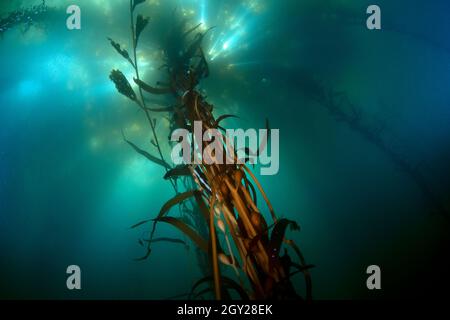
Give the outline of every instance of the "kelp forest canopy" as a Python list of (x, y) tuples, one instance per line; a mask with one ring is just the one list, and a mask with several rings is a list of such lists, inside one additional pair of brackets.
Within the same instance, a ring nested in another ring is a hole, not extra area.
[[(159, 136), (155, 126), (157, 117), (162, 116), (169, 117), (172, 130), (183, 128), (192, 132), (194, 122), (201, 121), (203, 132), (209, 129), (224, 129), (222, 121), (228, 117), (240, 115), (230, 115), (215, 118), (214, 107), (197, 87), (211, 73), (204, 53), (203, 40), (212, 29), (203, 30), (200, 24), (191, 26), (188, 21), (174, 19), (173, 24), (161, 46), (164, 52), (164, 60), (160, 64), (167, 77), (154, 85), (146, 83), (140, 76), (140, 67), (137, 51), (139, 43), (144, 41), (143, 32), (151, 32), (149, 25), (150, 19), (138, 13), (139, 7), (146, 0), (130, 0), (131, 53), (112, 38), (108, 39), (112, 46), (134, 69), (134, 88), (120, 70), (112, 70), (110, 77), (119, 92), (135, 103), (148, 122), (152, 151), (147, 151), (127, 139), (124, 132), (124, 140), (138, 153), (166, 172), (160, 176), (173, 186), (174, 197), (165, 203), (158, 214), (132, 227), (148, 227), (149, 237), (140, 243), (146, 247), (146, 253), (141, 259), (158, 258), (151, 255), (152, 244), (162, 241), (185, 243), (180, 240), (162, 237), (156, 238), (157, 225), (161, 223), (168, 224), (179, 230), (198, 248), (199, 256), (204, 258), (204, 277), (194, 284), (189, 297), (193, 299), (213, 294), (216, 299), (229, 299), (237, 296), (243, 299), (312, 299), (310, 270), (313, 266), (306, 263), (298, 245), (288, 238), (288, 230), (298, 231), (300, 227), (296, 222), (279, 218), (262, 186), (252, 171), (246, 164), (235, 161), (231, 164), (188, 164), (172, 166), (160, 147), (166, 140)], [(175, 103), (162, 108), (149, 105), (147, 96), (159, 95), (171, 97)], [(293, 281), (299, 281), (295, 274), (302, 274), (304, 279), (304, 294), (299, 294)], [(220, 140), (226, 156), (238, 160), (235, 150), (230, 153), (225, 139)], [(270, 220), (264, 217), (263, 210), (270, 212)]]

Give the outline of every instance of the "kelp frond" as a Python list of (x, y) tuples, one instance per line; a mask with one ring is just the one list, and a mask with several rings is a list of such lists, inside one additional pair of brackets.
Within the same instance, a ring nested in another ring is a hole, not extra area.
[(136, 100), (136, 95), (134, 91), (123, 73), (119, 70), (112, 70), (110, 76), (110, 80), (114, 83), (117, 90), (123, 95), (134, 101)]
[[(171, 32), (169, 42), (180, 41), (182, 49), (175, 52), (166, 49), (166, 65), (168, 83), (159, 82), (155, 88), (140, 79), (136, 50), (138, 40), (149, 20), (140, 15), (134, 20), (136, 6), (146, 1), (130, 1), (131, 25), (133, 45), (132, 56), (118, 44), (110, 39), (111, 44), (119, 54), (133, 65), (136, 75), (134, 81), (138, 87), (137, 96), (121, 71), (113, 70), (111, 77), (120, 93), (134, 101), (144, 113), (151, 127), (153, 136), (152, 143), (158, 150), (158, 156), (153, 156), (124, 137), (124, 139), (135, 151), (154, 163), (164, 167), (166, 172), (164, 178), (172, 184), (176, 195), (164, 204), (157, 216), (137, 223), (131, 228), (136, 228), (152, 222), (149, 239), (140, 242), (147, 245), (147, 253), (140, 260), (146, 260), (151, 252), (151, 246), (158, 239), (178, 243), (182, 241), (165, 238), (155, 238), (157, 223), (166, 223), (176, 228), (202, 251), (208, 256), (210, 269), (209, 274), (193, 286), (191, 299), (213, 292), (216, 299), (231, 299), (233, 290), (242, 299), (298, 299), (290, 278), (297, 273), (303, 273), (306, 285), (306, 299), (312, 299), (311, 277), (309, 271), (313, 266), (307, 263), (295, 242), (286, 238), (287, 229), (297, 231), (301, 228), (296, 222), (286, 219), (278, 219), (266, 193), (257, 178), (247, 166), (236, 161), (234, 165), (201, 163), (195, 165), (181, 165), (173, 168), (165, 162), (155, 129), (156, 123), (151, 113), (168, 112), (171, 129), (184, 128), (193, 131), (194, 121), (202, 121), (202, 132), (214, 128), (220, 128), (223, 120), (238, 117), (233, 115), (222, 115), (216, 119), (213, 115), (213, 107), (196, 87), (200, 81), (209, 75), (209, 69), (202, 48), (203, 40), (208, 31), (198, 33), (188, 38), (200, 25), (184, 31), (185, 22), (174, 28), (180, 30)], [(162, 108), (149, 108), (142, 92), (153, 95), (168, 94), (175, 98), (177, 104)], [(269, 226), (257, 204), (258, 190), (269, 210), (273, 223)], [(221, 266), (232, 268), (241, 283), (222, 275)], [(178, 188), (178, 182), (189, 179), (195, 187), (190, 187), (183, 193)], [(287, 252), (286, 247), (291, 247), (298, 256), (299, 262), (292, 261)], [(267, 146), (263, 144), (256, 150), (247, 150), (247, 155), (260, 153)], [(227, 157), (237, 161), (237, 153), (232, 147)], [(174, 217), (168, 214), (175, 207), (179, 208), (180, 216)], [(220, 139), (222, 150), (230, 150), (225, 139)], [(246, 282), (250, 287), (246, 288), (240, 278), (241, 274), (248, 278)], [(192, 212), (191, 219), (185, 219), (182, 214), (186, 212)], [(199, 227), (203, 223), (207, 232), (202, 233)], [(222, 241), (226, 242), (226, 253), (222, 248)], [(209, 286), (197, 292), (204, 284)], [(190, 211), (187, 204), (196, 209)], [(269, 123), (266, 119), (266, 126), (269, 130)], [(285, 248), (284, 256), (279, 254)]]

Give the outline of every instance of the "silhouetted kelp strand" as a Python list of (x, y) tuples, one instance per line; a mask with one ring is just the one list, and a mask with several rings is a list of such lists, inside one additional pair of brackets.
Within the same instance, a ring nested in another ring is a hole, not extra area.
[(132, 61), (130, 56), (127, 50), (123, 48), (122, 48), (120, 44), (116, 42), (112, 39), (108, 37), (107, 39), (108, 39), (115, 50), (124, 58), (135, 68), (135, 63)]
[[(355, 132), (361, 135), (364, 139), (378, 148), (401, 170), (409, 176), (416, 184), (421, 191), (426, 202), (433, 212), (441, 215), (448, 219), (450, 215), (441, 198), (433, 190), (420, 170), (412, 164), (403, 156), (385, 141), (377, 130), (368, 126), (363, 123), (362, 113), (359, 108), (352, 104), (348, 96), (341, 92), (336, 92), (331, 89), (327, 88), (310, 74), (303, 70), (299, 77), (304, 91), (307, 95), (329, 111), (330, 114), (338, 121), (346, 123), (349, 128)], [(351, 110), (347, 113), (345, 109)]]
[(134, 41), (138, 42), (139, 40), (139, 38), (142, 32), (148, 24), (149, 22), (149, 18), (144, 18), (142, 15), (138, 15), (136, 21), (136, 29), (135, 33), (136, 33), (135, 37), (137, 39)]
[(0, 20), (0, 33), (3, 33), (14, 27), (18, 25), (23, 24), (30, 26), (34, 23), (34, 19), (38, 17), (43, 13), (47, 12), (48, 8), (46, 5), (45, 0), (39, 5), (35, 5), (30, 8), (19, 9), (12, 12), (6, 17)]
[[(137, 80), (139, 80), (139, 73), (136, 53), (136, 49), (138, 41), (137, 31), (141, 33), (147, 24), (147, 19), (139, 18), (140, 21), (136, 22), (136, 27), (134, 27), (134, 23), (133, 12), (137, 5), (146, 2), (144, 1), (136, 1), (130, 0), (131, 26), (133, 45), (133, 50), (134, 62), (131, 58), (127, 51), (121, 48), (121, 46), (109, 38), (112, 45), (119, 54), (127, 60), (128, 60), (135, 70)], [(151, 126), (154, 137), (152, 140), (152, 144), (158, 149), (160, 157), (160, 161), (165, 162), (158, 142), (158, 138), (155, 133), (155, 128), (156, 124), (149, 116), (149, 110), (146, 106), (145, 100), (142, 94), (141, 88), (139, 88), (140, 97), (142, 102), (137, 99), (134, 100), (145, 113)], [(194, 218), (194, 208), (198, 208), (193, 203), (193, 210), (187, 209), (185, 202), (179, 203), (179, 208), (181, 212), (190, 212), (192, 218)], [(193, 219), (196, 226), (200, 227), (201, 230), (206, 230), (199, 221), (199, 219)], [(146, 153), (143, 152), (138, 148), (132, 145), (135, 150), (136, 150), (150, 160), (154, 160), (149, 158)], [(170, 180), (176, 194), (179, 194), (176, 182)], [(150, 254), (151, 250), (149, 245), (146, 256), (139, 260), (146, 259)], [(132, 95), (123, 90), (127, 96), (133, 97)], [(196, 191), (195, 195), (198, 202), (197, 192)], [(167, 171), (170, 169), (165, 166)]]
[(110, 76), (111, 82), (112, 80), (115, 85), (117, 90), (123, 95), (129, 98), (134, 101), (136, 100), (136, 95), (134, 91), (126, 78), (122, 72), (118, 70), (112, 70)]

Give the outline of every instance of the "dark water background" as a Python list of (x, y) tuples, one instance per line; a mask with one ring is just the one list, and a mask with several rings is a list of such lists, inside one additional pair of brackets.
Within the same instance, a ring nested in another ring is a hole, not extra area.
[[(281, 135), (280, 170), (279, 175), (260, 178), (278, 214), (296, 220), (302, 227), (301, 232), (293, 235), (302, 248), (308, 261), (318, 266), (313, 270), (314, 297), (319, 299), (384, 298), (435, 295), (448, 281), (448, 264), (444, 261), (449, 222), (440, 216), (432, 215), (417, 185), (380, 150), (331, 116), (321, 104), (311, 99), (303, 80), (313, 77), (328, 87), (345, 93), (370, 125), (387, 128), (380, 134), (410, 161), (416, 164), (445, 205), (449, 209), (450, 153), (450, 39), (450, 5), (445, 1), (376, 1), (382, 8), (382, 31), (368, 31), (365, 26), (367, 1), (259, 0), (149, 0), (139, 9), (153, 19), (142, 37), (140, 56), (145, 79), (151, 83), (161, 79), (160, 41), (172, 24), (171, 13), (175, 7), (195, 24), (203, 19), (207, 26), (216, 26), (205, 45), (210, 58), (211, 76), (202, 85), (218, 114), (236, 113), (241, 119), (227, 121), (227, 127), (263, 128), (266, 116)], [(186, 251), (182, 246), (163, 244), (155, 246), (150, 259), (144, 262), (133, 261), (144, 253), (137, 241), (145, 230), (129, 230), (132, 224), (155, 215), (163, 203), (173, 195), (170, 185), (162, 179), (163, 170), (139, 157), (121, 140), (121, 128), (136, 142), (149, 148), (147, 127), (142, 116), (131, 103), (117, 93), (108, 78), (111, 69), (120, 68), (131, 81), (132, 71), (113, 50), (105, 38), (109, 36), (129, 47), (128, 1), (86, 1), (75, 1), (82, 9), (82, 31), (68, 31), (65, 27), (65, 8), (74, 1), (46, 1), (52, 9), (37, 25), (24, 34), (19, 26), (3, 34), (0, 47), (0, 298), (128, 298), (159, 299), (187, 292), (200, 275), (193, 250)], [(366, 266), (381, 265), (383, 291), (372, 293), (365, 288)], [(67, 291), (65, 269), (72, 263), (82, 268), (82, 291)], [(38, 3), (34, 1), (7, 1), (0, 4), (1, 13)], [(177, 236), (177, 232), (167, 226), (159, 226), (158, 235)], [(160, 120), (158, 129), (164, 139), (167, 135), (167, 121)], [(302, 279), (297, 277), (298, 287), (302, 291)]]

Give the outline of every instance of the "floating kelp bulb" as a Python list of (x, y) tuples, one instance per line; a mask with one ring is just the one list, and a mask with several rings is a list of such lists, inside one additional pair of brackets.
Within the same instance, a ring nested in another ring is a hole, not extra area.
[(225, 235), (226, 231), (225, 225), (223, 221), (224, 220), (218, 219), (217, 219), (217, 226)]
[(230, 266), (234, 265), (233, 264), (232, 259), (228, 256), (223, 253), (219, 253), (218, 256), (219, 261), (224, 264)]

